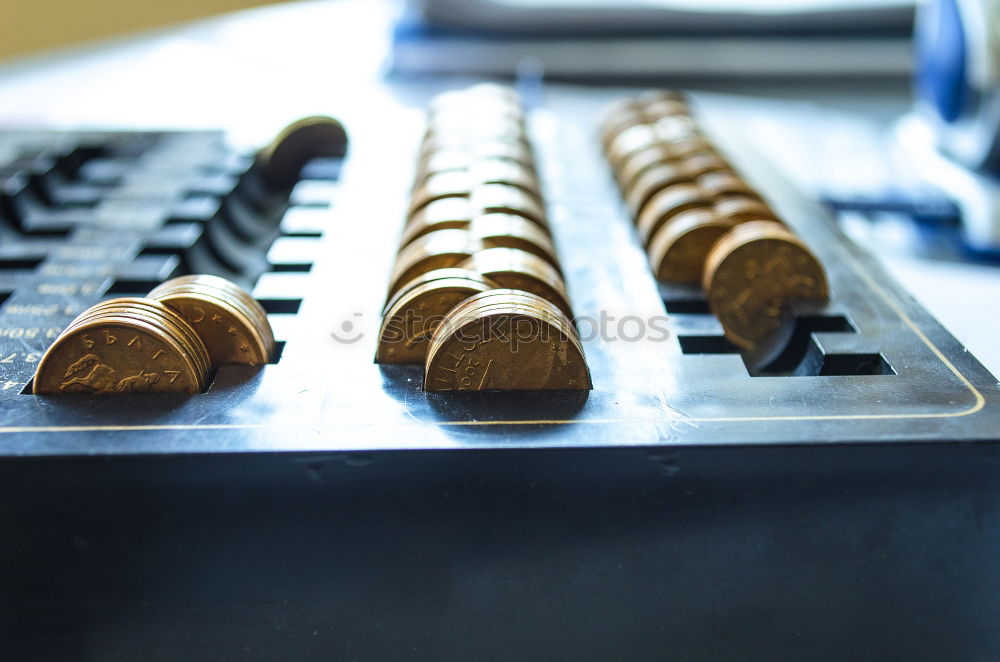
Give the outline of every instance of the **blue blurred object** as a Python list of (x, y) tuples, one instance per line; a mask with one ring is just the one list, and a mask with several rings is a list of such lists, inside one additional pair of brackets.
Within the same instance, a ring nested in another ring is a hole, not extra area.
[(923, 10), (926, 15), (917, 26), (915, 40), (917, 64), (916, 75), (916, 86), (920, 97), (928, 102), (945, 122), (953, 122), (959, 118), (968, 101), (971, 92), (966, 74), (966, 37), (956, 0), (932, 0)]
[(915, 32), (916, 67), (915, 80), (920, 109), (934, 130), (938, 147), (944, 154), (970, 169), (983, 173), (1000, 174), (1000, 26), (1000, 0), (929, 0), (920, 7)]

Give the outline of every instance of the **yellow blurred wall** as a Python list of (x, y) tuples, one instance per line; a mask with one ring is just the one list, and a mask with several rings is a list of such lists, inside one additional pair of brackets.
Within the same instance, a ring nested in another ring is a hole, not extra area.
[(253, 6), (269, 4), (268, 0), (0, 0), (0, 59), (110, 36), (148, 29)]

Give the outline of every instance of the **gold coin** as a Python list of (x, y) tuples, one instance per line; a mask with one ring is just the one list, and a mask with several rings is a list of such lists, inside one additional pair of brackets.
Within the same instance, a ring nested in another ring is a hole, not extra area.
[(565, 313), (567, 317), (572, 317), (572, 310), (564, 283), (558, 271), (550, 264), (536, 255), (512, 248), (488, 248), (477, 252), (457, 266), (476, 271), (497, 284), (502, 288), (521, 290), (540, 296), (556, 306)]
[(602, 111), (599, 126), (599, 135), (602, 146), (605, 150), (610, 142), (620, 130), (637, 123), (642, 123), (644, 119), (632, 98), (622, 98), (613, 102)]
[[(474, 155), (481, 149), (488, 149), (479, 145), (494, 145), (498, 143), (508, 145), (506, 151), (521, 154), (530, 153), (530, 146), (527, 136), (521, 133), (506, 135), (485, 134), (479, 135), (467, 135), (456, 133), (450, 134), (436, 134), (423, 141), (418, 156), (418, 163), (422, 163), (430, 158), (432, 154), (441, 151), (466, 151)], [(497, 146), (488, 148), (498, 150)]]
[(699, 152), (687, 156), (683, 158), (682, 162), (687, 170), (694, 179), (708, 173), (713, 173), (731, 171), (731, 166), (715, 152)]
[(662, 141), (669, 143), (679, 142), (699, 136), (699, 131), (693, 119), (686, 115), (661, 115), (647, 108), (646, 115)]
[(613, 169), (618, 170), (631, 155), (641, 150), (646, 149), (653, 145), (663, 142), (654, 127), (647, 124), (637, 124), (625, 129), (616, 135), (614, 139), (609, 143), (607, 151), (607, 158)]
[(473, 390), (517, 390), (590, 389), (592, 385), (582, 348), (548, 315), (540, 314), (538, 308), (524, 303), (523, 296), (508, 303), (477, 310), (466, 305), (450, 313), (447, 320), (439, 326), (432, 339), (426, 362), (424, 385), (425, 391)]
[(227, 300), (240, 307), (253, 323), (258, 335), (268, 349), (268, 355), (273, 356), (274, 348), (276, 344), (266, 311), (251, 294), (236, 284), (222, 277), (206, 274), (193, 274), (179, 277), (166, 281), (152, 291), (149, 296), (154, 296), (158, 293), (171, 288), (189, 285), (196, 285), (207, 290), (211, 294)]
[(758, 194), (736, 173), (724, 169), (719, 171), (705, 173), (697, 177), (696, 182), (701, 189), (708, 195), (714, 198), (733, 195), (746, 197), (759, 198)]
[(206, 374), (199, 372), (191, 354), (192, 349), (170, 330), (140, 317), (96, 314), (59, 336), (48, 349), (39, 363), (33, 382), (33, 391), (36, 395), (59, 394), (99, 395), (134, 393), (193, 394), (201, 392), (205, 386)]
[(198, 374), (207, 377), (211, 368), (210, 360), (202, 340), (193, 327), (171, 310), (166, 308), (162, 303), (149, 299), (126, 297), (106, 300), (92, 306), (71, 323), (63, 333), (67, 333), (79, 325), (100, 317), (115, 316), (140, 320), (162, 329), (177, 340), (185, 349), (190, 357)]
[(752, 351), (758, 350), (787, 324), (787, 306), (790, 301), (799, 299), (824, 300), (828, 299), (828, 286), (824, 269), (817, 258), (802, 241), (781, 224), (767, 221), (754, 221), (735, 226), (717, 241), (706, 259), (703, 282), (710, 309), (718, 317), (728, 339), (739, 347)]
[(543, 228), (547, 228), (547, 216), (542, 204), (519, 188), (503, 184), (481, 184), (473, 188), (470, 197), (470, 202), (474, 213), (480, 214), (495, 213), (505, 213), (520, 216), (536, 223)]
[(637, 227), (644, 244), (648, 245), (650, 239), (659, 229), (663, 224), (679, 214), (692, 209), (710, 207), (711, 202), (698, 187), (692, 184), (678, 184), (668, 187), (654, 194), (643, 208), (637, 219)]
[(487, 285), (491, 288), (499, 287), (494, 283), (490, 281), (477, 272), (471, 270), (454, 267), (449, 267), (428, 271), (401, 285), (383, 308), (383, 316), (395, 305), (398, 300), (410, 290), (421, 285), (438, 280), (449, 279), (460, 279), (469, 280)]
[[(470, 145), (432, 151), (422, 155), (418, 160), (417, 172), (419, 177), (422, 173), (429, 176), (435, 167), (439, 167), (449, 160), (453, 163), (460, 158), (465, 158), (470, 166), (472, 162), (480, 160), (489, 159), (512, 161), (520, 164), (534, 172), (534, 160), (529, 146), (521, 142), (507, 142), (491, 140)], [(443, 170), (456, 168), (440, 168)]]
[(715, 149), (713, 145), (704, 138), (700, 136), (697, 136), (674, 142), (669, 145), (674, 159), (683, 159), (704, 152), (714, 153)]
[(717, 240), (735, 224), (718, 218), (708, 210), (694, 209), (680, 214), (663, 224), (651, 239), (648, 251), (651, 265), (658, 280), (662, 282), (687, 283), (700, 284), (707, 255)]
[(375, 361), (381, 364), (422, 364), (426, 357), (430, 337), (449, 311), (464, 300), (474, 295), (491, 289), (493, 285), (481, 277), (477, 279), (465, 278), (439, 278), (410, 287), (396, 297), (384, 316), (380, 328)]
[(468, 169), (469, 177), (473, 186), (484, 184), (503, 184), (516, 187), (527, 193), (541, 203), (542, 195), (540, 185), (534, 171), (519, 164), (510, 161), (494, 159), (476, 161)]
[(451, 106), (429, 111), (427, 116), (428, 126), (480, 125), (487, 124), (492, 121), (515, 122), (522, 127), (524, 126), (524, 114), (519, 106), (503, 103), (491, 103), (476, 102), (472, 103), (458, 104)]
[(634, 152), (622, 162), (616, 172), (616, 178), (620, 189), (624, 192), (631, 189), (638, 178), (647, 170), (656, 166), (668, 163), (674, 160), (674, 153), (669, 145), (662, 143), (656, 143)]
[(432, 174), (412, 193), (408, 218), (412, 218), (414, 214), (427, 204), (436, 200), (451, 197), (469, 197), (471, 186), (467, 171), (446, 171)]
[(520, 110), (520, 100), (516, 92), (512, 90), (488, 90), (478, 87), (459, 90), (454, 90), (441, 93), (435, 96), (428, 105), (429, 112), (433, 114), (451, 108), (463, 108), (473, 105), (480, 104), (509, 106), (514, 109)]
[(713, 211), (719, 218), (738, 223), (753, 221), (772, 221), (779, 222), (772, 209), (758, 198), (744, 195), (727, 195), (714, 199), (713, 204)]
[(657, 89), (644, 92), (635, 98), (635, 102), (640, 108), (647, 109), (650, 105), (665, 101), (679, 104), (681, 107), (686, 108), (686, 97), (681, 91), (670, 89)]
[(522, 127), (517, 123), (509, 120), (490, 124), (478, 125), (471, 125), (433, 126), (428, 128), (422, 143), (421, 154), (428, 154), (443, 149), (468, 146), (487, 141), (496, 141), (526, 144), (527, 139)]
[(420, 187), (428, 177), (437, 173), (452, 171), (466, 171), (473, 161), (473, 157), (469, 152), (462, 150), (445, 150), (432, 152), (425, 161), (417, 168), (411, 193)]
[[(531, 309), (533, 313), (549, 321), (557, 327), (560, 332), (582, 351), (582, 345), (576, 330), (571, 322), (564, 313), (548, 301), (538, 296), (521, 290), (499, 288), (490, 290), (460, 303), (449, 313), (449, 317), (453, 323), (461, 315), (471, 315), (496, 308), (509, 306), (513, 303)], [(452, 332), (455, 328), (451, 328), (447, 332)]]
[(548, 262), (558, 270), (560, 269), (555, 247), (550, 236), (538, 225), (519, 216), (501, 213), (489, 213), (475, 217), (469, 227), (471, 236), (482, 243), (485, 248), (512, 248), (535, 254)]
[(196, 285), (164, 291), (150, 295), (181, 314), (195, 329), (204, 343), (209, 355), (213, 370), (223, 365), (262, 365), (270, 360), (274, 347), (268, 347), (257, 329), (251, 316), (235, 301), (216, 296), (213, 291)]
[(401, 286), (419, 276), (432, 270), (458, 266), (481, 248), (481, 244), (475, 241), (466, 230), (454, 229), (446, 229), (428, 233), (416, 239), (399, 252), (394, 270), (390, 278), (390, 285), (387, 298), (391, 298)]
[(626, 203), (633, 218), (637, 218), (645, 206), (656, 193), (676, 184), (693, 183), (693, 176), (681, 161), (656, 165), (645, 170), (625, 193)]
[(641, 111), (649, 120), (672, 119), (678, 118), (683, 119), (689, 119), (689, 109), (685, 103), (677, 99), (659, 99), (646, 104)]
[(646, 118), (638, 109), (630, 109), (622, 112), (617, 117), (609, 118), (609, 122), (601, 131), (600, 136), (602, 148), (605, 154), (608, 154), (611, 146), (621, 133), (635, 126), (648, 124)]
[(524, 126), (520, 119), (507, 116), (501, 109), (491, 109), (481, 110), (473, 114), (464, 110), (443, 114), (439, 113), (430, 118), (424, 136), (424, 141), (433, 140), (439, 136), (462, 136), (468, 139), (497, 139), (501, 140), (520, 139), (525, 135)]
[(409, 245), (413, 240), (430, 232), (446, 229), (468, 229), (473, 215), (468, 198), (442, 198), (431, 202), (424, 206), (413, 215), (406, 226), (400, 242), (401, 248)]
[(342, 157), (346, 152), (348, 141), (347, 133), (341, 123), (332, 118), (323, 116), (312, 116), (297, 120), (283, 129), (273, 141), (258, 154), (257, 161), (268, 182), (277, 188), (289, 188), (296, 182), (303, 166), (312, 159), (322, 157)]

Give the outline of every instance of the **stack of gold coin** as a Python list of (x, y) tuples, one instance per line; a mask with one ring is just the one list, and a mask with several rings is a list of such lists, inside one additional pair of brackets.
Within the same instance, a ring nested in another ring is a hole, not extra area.
[(758, 220), (777, 220), (776, 215), (753, 188), (748, 185), (700, 131), (683, 96), (676, 92), (664, 89), (617, 102), (611, 108), (601, 128), (601, 140), (627, 207), (650, 258), (651, 265), (660, 281), (692, 284), (701, 283), (705, 260), (713, 245), (725, 231), (739, 223)]
[(707, 295), (710, 310), (718, 317), (728, 339), (741, 348), (754, 352), (783, 345), (791, 331), (788, 308), (790, 302), (801, 300), (825, 301), (829, 295), (825, 272), (819, 260), (807, 246), (783, 224), (770, 221), (753, 221), (736, 226), (721, 236), (712, 248), (705, 265), (703, 287)]
[(223, 365), (237, 364), (255, 366), (264, 364), (272, 359), (275, 348), (275, 340), (265, 311), (256, 300), (240, 287), (220, 277), (208, 275), (192, 275), (179, 277), (161, 284), (149, 293), (149, 298), (159, 301), (182, 315), (194, 328), (204, 342), (214, 370)]
[(36, 394), (177, 393), (188, 394), (202, 392), (216, 368), (228, 364), (262, 365), (274, 356), (275, 341), (264, 310), (248, 293), (229, 281), (212, 275), (183, 276), (156, 287), (146, 298), (118, 298), (99, 303), (89, 308), (69, 325), (46, 352), (36, 371), (33, 389)]
[(376, 354), (376, 362), (383, 364), (423, 364), (427, 353), (428, 342), (434, 330), (453, 308), (469, 297), (495, 288), (496, 284), (475, 271), (456, 268), (444, 268), (427, 272), (410, 282), (390, 300), (386, 307), (379, 333), (379, 342)]
[(543, 298), (519, 290), (495, 289), (469, 298), (451, 310), (432, 336), (427, 356), (424, 383), (425, 391), (476, 390), (585, 390), (593, 387), (581, 343), (572, 326), (556, 307)]
[(194, 394), (204, 391), (209, 377), (210, 365), (206, 348), (193, 328), (183, 317), (159, 302), (136, 298), (117, 298), (95, 305), (76, 318), (56, 339), (39, 362), (33, 381), (33, 391), (36, 395), (63, 394), (96, 395), (133, 393)]
[(665, 282), (703, 285), (711, 309), (718, 317), (730, 341), (751, 353), (776, 345), (788, 334), (787, 313), (793, 299), (827, 299), (826, 275), (816, 256), (785, 226), (772, 208), (730, 165), (699, 130), (682, 96), (672, 91), (660, 91), (614, 102), (601, 126), (600, 136), (606, 155), (658, 280)]
[[(513, 91), (491, 84), (439, 95), (430, 105), (427, 128), (419, 152), (405, 227), (389, 285), (376, 354), (377, 363), (424, 363), (429, 370), (432, 334), (471, 298), (501, 293), (498, 298), (489, 298), (490, 303), (523, 307), (526, 296), (535, 310), (539, 301), (544, 302), (536, 315), (540, 329), (551, 322), (566, 339), (554, 341), (578, 366), (584, 359), (578, 336), (570, 321), (572, 313), (556, 250), (550, 231), (543, 197), (519, 100)], [(564, 371), (543, 379), (527, 365), (517, 370), (532, 372), (514, 376), (506, 375), (517, 357), (504, 357), (505, 370), (482, 382), (482, 389), (561, 388), (552, 384), (571, 383), (564, 388), (589, 388), (589, 373), (585, 381)], [(424, 382), (430, 388), (441, 390), (438, 383)], [(444, 360), (439, 350), (434, 366)]]

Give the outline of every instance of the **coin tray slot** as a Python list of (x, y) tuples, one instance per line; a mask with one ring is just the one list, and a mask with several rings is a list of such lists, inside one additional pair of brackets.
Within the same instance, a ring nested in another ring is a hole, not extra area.
[(302, 299), (282, 299), (267, 298), (263, 299), (258, 299), (258, 301), (268, 314), (285, 314), (294, 315), (298, 313), (302, 303)]
[(275, 343), (274, 353), (271, 359), (267, 364), (276, 364), (280, 362), (287, 341), (281, 340), (276, 340)]
[(822, 367), (818, 373), (822, 376), (871, 375), (897, 375), (895, 371), (882, 354), (829, 354), (824, 357)]
[(665, 309), (668, 314), (711, 314), (706, 300), (694, 298), (664, 298)]
[(44, 258), (9, 258), (5, 259), (0, 259), (0, 271), (34, 270), (40, 265)]
[(682, 335), (677, 337), (683, 354), (732, 354), (739, 353), (739, 348), (723, 336), (715, 335)]
[(159, 285), (162, 281), (158, 280), (144, 280), (123, 279), (119, 280), (115, 280), (106, 291), (106, 295), (144, 297), (153, 289)]
[[(817, 375), (822, 373), (823, 353), (815, 344), (812, 333), (857, 333), (857, 329), (847, 317), (840, 315), (825, 316), (821, 315), (804, 315), (796, 318), (794, 330), (783, 352), (767, 366), (758, 371), (759, 375), (813, 374)], [(811, 363), (810, 369), (803, 370)], [(864, 374), (880, 374), (878, 373), (860, 373)]]
[(271, 271), (276, 272), (309, 272), (312, 268), (312, 263), (285, 263), (281, 264), (275, 264), (271, 265)]

